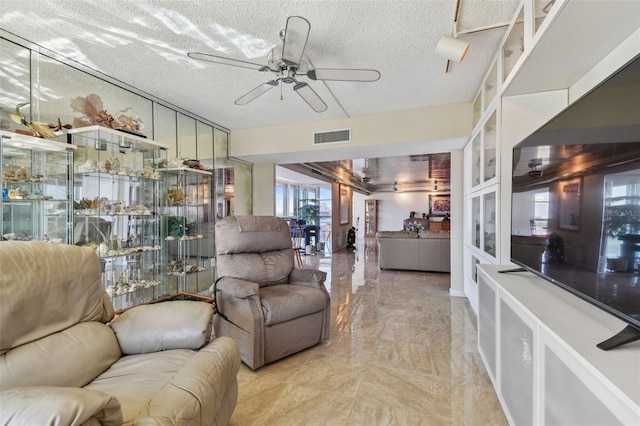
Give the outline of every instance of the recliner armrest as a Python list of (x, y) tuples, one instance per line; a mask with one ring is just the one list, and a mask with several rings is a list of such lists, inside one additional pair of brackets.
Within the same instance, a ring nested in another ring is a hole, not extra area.
[(89, 389), (70, 387), (38, 386), (24, 386), (20, 387), (5, 388), (0, 390), (0, 397), (2, 408), (0, 412), (0, 424), (31, 425), (45, 425), (98, 424), (108, 426), (119, 426), (123, 423), (123, 419), (120, 402), (114, 397), (105, 393)]
[(294, 268), (289, 276), (289, 283), (312, 284), (314, 287), (325, 282), (327, 273), (316, 269), (302, 268)]
[[(217, 283), (217, 289), (238, 298), (245, 298), (259, 294), (259, 284), (245, 280), (228, 277), (222, 277)], [(213, 294), (214, 291), (214, 285), (210, 289)], [(215, 294), (212, 295), (215, 297)]]
[(111, 325), (123, 353), (128, 354), (152, 353), (172, 349), (189, 349), (198, 350), (208, 343), (211, 335), (214, 310), (211, 304), (205, 302), (195, 301), (177, 300), (137, 306), (126, 311), (115, 319)]

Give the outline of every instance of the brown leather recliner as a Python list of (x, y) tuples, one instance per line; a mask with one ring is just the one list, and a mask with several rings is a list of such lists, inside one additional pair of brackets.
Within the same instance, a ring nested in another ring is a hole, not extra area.
[(218, 313), (214, 319), (214, 328), (216, 336), (230, 336), (238, 343), (242, 361), (254, 370), (264, 365), (315, 345), (329, 337), (330, 315), (330, 298), (324, 284), (327, 274), (319, 270), (294, 268), (294, 256), (288, 223), (282, 219), (270, 216), (234, 216), (224, 218), (216, 224), (215, 235), (218, 279), (211, 289), (216, 299)]

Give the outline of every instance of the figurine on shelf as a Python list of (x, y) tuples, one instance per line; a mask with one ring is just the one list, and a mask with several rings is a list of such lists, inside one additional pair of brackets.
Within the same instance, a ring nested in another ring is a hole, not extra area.
[(80, 173), (84, 173), (95, 172), (97, 169), (97, 165), (95, 160), (89, 159), (83, 162), (81, 161), (76, 162), (75, 167), (76, 172)]
[(67, 129), (67, 130), (72, 128), (72, 125), (68, 124), (62, 125), (61, 120), (58, 116), (57, 123), (57, 124), (52, 123), (48, 123), (48, 127), (54, 130), (55, 131), (62, 131), (62, 129)]
[(28, 170), (24, 167), (20, 167), (15, 173), (15, 176), (16, 180), (21, 181), (28, 181), (29, 179), (29, 174)]
[(28, 121), (25, 116), (25, 115), (20, 112), (20, 108), (24, 106), (29, 104), (29, 102), (24, 102), (26, 103), (21, 103), (16, 106), (16, 113), (9, 113), (13, 121), (24, 126), (28, 128), (33, 136), (42, 138), (46, 138), (55, 137), (56, 135), (54, 132), (47, 128), (47, 124), (39, 122), (33, 121)]
[(183, 203), (185, 198), (184, 193), (184, 191), (179, 187), (173, 187), (169, 188), (167, 197), (170, 205), (178, 205)]

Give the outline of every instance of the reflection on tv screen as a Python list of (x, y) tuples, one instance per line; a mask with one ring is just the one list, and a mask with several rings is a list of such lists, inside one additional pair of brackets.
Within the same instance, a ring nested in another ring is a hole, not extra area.
[(511, 256), (513, 261), (590, 301), (640, 328), (640, 58), (636, 60), (571, 106), (515, 147), (513, 151)]

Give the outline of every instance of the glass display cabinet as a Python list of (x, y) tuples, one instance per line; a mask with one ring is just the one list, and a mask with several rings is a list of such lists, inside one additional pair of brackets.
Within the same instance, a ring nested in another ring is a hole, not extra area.
[(99, 126), (91, 126), (68, 131), (69, 137), (77, 147), (74, 158), (73, 199), (73, 243), (93, 248), (100, 258), (103, 269), (103, 282), (116, 310), (148, 301), (168, 293), (162, 274), (163, 222), (160, 215), (164, 182), (164, 171), (167, 166), (167, 148), (146, 138)]
[(166, 199), (163, 218), (166, 222), (165, 249), (165, 260), (167, 280), (167, 288), (172, 292), (201, 293), (207, 291), (214, 281), (214, 227), (215, 223), (213, 209), (212, 193), (215, 189), (212, 172), (188, 168), (170, 168), (165, 171), (166, 181)]
[(364, 223), (364, 237), (375, 237), (377, 230), (377, 206), (378, 200), (365, 200)]
[(6, 131), (0, 131), (0, 150), (2, 161), (0, 168), (2, 179), (2, 217), (0, 221), (2, 232), (2, 240), (37, 240), (68, 244), (71, 243), (72, 224), (71, 191), (72, 162), (74, 145), (53, 140), (34, 137)]

